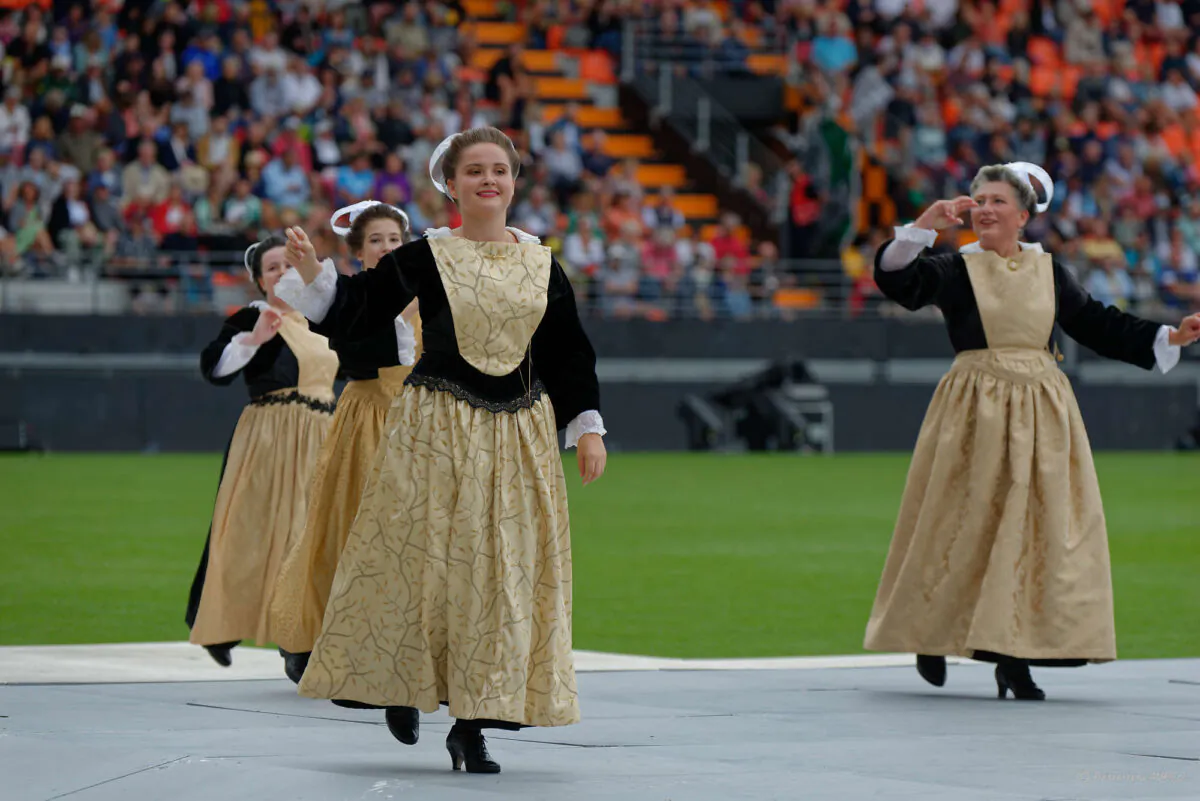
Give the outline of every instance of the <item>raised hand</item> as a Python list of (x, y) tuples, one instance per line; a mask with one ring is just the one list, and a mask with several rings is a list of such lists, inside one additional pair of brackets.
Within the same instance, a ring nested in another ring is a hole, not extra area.
[(315, 248), (302, 228), (297, 226), (286, 229), (287, 244), (285, 249), (288, 264), (297, 269), (306, 284), (310, 284), (321, 273), (321, 266), (316, 255)]
[(1200, 340), (1200, 313), (1196, 313), (1184, 318), (1181, 322), (1177, 330), (1171, 332), (1168, 337), (1168, 340), (1171, 345), (1182, 346), (1188, 346)]
[(282, 316), (273, 309), (269, 308), (261, 311), (258, 319), (249, 337), (249, 344), (260, 346), (268, 342), (277, 334), (282, 323)]
[(940, 200), (931, 205), (914, 223), (915, 227), (931, 230), (940, 231), (955, 225), (964, 225), (963, 214), (978, 205), (973, 199), (967, 196), (961, 196), (950, 200)]

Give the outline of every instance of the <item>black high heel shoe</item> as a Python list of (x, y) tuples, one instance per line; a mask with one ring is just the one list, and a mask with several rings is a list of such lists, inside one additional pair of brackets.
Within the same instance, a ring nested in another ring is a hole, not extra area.
[(922, 655), (918, 654), (916, 658), (916, 664), (917, 670), (921, 677), (930, 684), (937, 687), (942, 687), (946, 682), (947, 669), (945, 657), (939, 656)]
[(407, 745), (413, 745), (418, 742), (419, 734), (419, 713), (416, 708), (401, 706), (387, 707), (385, 714), (385, 720), (389, 731), (400, 742)]
[(302, 653), (290, 653), (279, 647), (279, 652), (284, 660), (284, 667), (285, 675), (297, 685), (300, 683), (312, 652)]
[(468, 773), (496, 774), (501, 772), (501, 766), (491, 759), (486, 746), (486, 742), (480, 730), (463, 727), (456, 724), (447, 736), (446, 746), (452, 760), (452, 769), (457, 772), (464, 763)]
[(223, 667), (230, 667), (232, 663), (232, 650), (238, 643), (238, 641), (227, 643), (202, 646), (217, 664)]
[(1016, 700), (1045, 701), (1045, 694), (1034, 682), (1030, 674), (1028, 663), (1024, 660), (1005, 660), (997, 664), (995, 675), (998, 691), (998, 698), (1005, 699), (1010, 690)]

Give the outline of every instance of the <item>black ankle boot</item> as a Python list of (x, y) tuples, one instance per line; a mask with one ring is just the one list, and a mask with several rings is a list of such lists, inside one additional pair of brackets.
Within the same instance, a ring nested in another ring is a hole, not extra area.
[(480, 729), (467, 727), (456, 723), (452, 728), (446, 740), (446, 746), (452, 758), (452, 769), (458, 771), (465, 761), (467, 773), (477, 773), (492, 774), (501, 772), (501, 766), (491, 759), (486, 746), (486, 742)]
[(401, 706), (387, 707), (385, 714), (385, 719), (388, 729), (397, 740), (406, 745), (413, 745), (418, 742), (419, 734), (419, 713), (416, 708)]
[(297, 685), (300, 683), (312, 652), (298, 653), (290, 653), (279, 647), (279, 652), (284, 660), (284, 667), (285, 675)]
[(942, 687), (946, 682), (947, 669), (945, 657), (941, 656), (919, 655), (915, 658), (917, 670), (921, 677), (930, 684), (937, 687)]
[(1027, 660), (1006, 658), (998, 662), (995, 672), (999, 698), (1004, 700), (1010, 690), (1013, 694), (1014, 698), (1018, 700), (1031, 700), (1040, 701), (1045, 700), (1045, 694), (1032, 680)]
[(217, 664), (223, 667), (230, 667), (232, 663), (232, 650), (240, 641), (236, 641), (227, 643), (202, 646)]

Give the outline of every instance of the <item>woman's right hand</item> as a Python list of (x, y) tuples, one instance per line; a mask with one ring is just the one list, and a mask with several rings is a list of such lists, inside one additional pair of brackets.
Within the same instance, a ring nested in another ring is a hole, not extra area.
[(964, 225), (962, 214), (978, 205), (971, 197), (961, 196), (950, 200), (941, 200), (934, 203), (915, 221), (914, 226), (928, 230), (940, 231), (955, 225)]
[(321, 267), (315, 252), (315, 248), (301, 227), (295, 226), (286, 230), (287, 242), (286, 249), (286, 256), (288, 263), (298, 271), (306, 285), (311, 284), (321, 272)]
[(269, 308), (261, 311), (258, 319), (248, 339), (248, 344), (255, 346), (262, 346), (272, 339), (278, 332), (282, 322), (281, 314)]

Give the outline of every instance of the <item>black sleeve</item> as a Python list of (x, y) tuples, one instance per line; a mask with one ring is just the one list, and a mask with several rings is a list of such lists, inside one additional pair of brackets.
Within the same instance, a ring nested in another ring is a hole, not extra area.
[[(231, 384), (241, 371), (218, 377), (214, 374), (223, 352), (237, 334), (252, 331), (260, 315), (259, 311), (253, 307), (245, 307), (226, 319), (217, 337), (201, 351), (200, 364), (202, 375), (208, 382), (220, 386)], [(264, 348), (260, 348), (250, 364), (262, 356)]]
[(329, 340), (330, 347), (337, 353), (342, 368), (352, 368), (356, 369), (393, 367), (400, 364), (397, 339), (394, 328), (379, 331), (370, 338), (352, 341), (336, 340)]
[(433, 259), (427, 240), (420, 240), (403, 246), (383, 257), (374, 269), (362, 271), (352, 276), (338, 275), (335, 300), (323, 320), (310, 325), (311, 330), (328, 337), (331, 341), (350, 342), (371, 339), (385, 329), (391, 330), (395, 319), (417, 295), (423, 262)]
[(535, 369), (550, 397), (559, 430), (563, 429), (582, 412), (591, 410), (600, 411), (600, 398), (598, 378), (596, 372), (596, 355), (581, 323), (576, 306), (573, 288), (558, 261), (552, 257), (547, 309), (541, 322), (532, 339), (531, 350)]
[(1055, 259), (1053, 266), (1058, 299), (1057, 322), (1068, 336), (1103, 357), (1126, 362), (1150, 370), (1156, 365), (1156, 358), (1152, 348), (1161, 325), (1131, 315), (1093, 299), (1064, 266)]
[(874, 281), (885, 296), (907, 309), (915, 311), (931, 304), (940, 305), (949, 286), (959, 257), (955, 254), (920, 256), (904, 267), (896, 270), (884, 270), (881, 265), (882, 255), (893, 240), (889, 240), (875, 254)]

